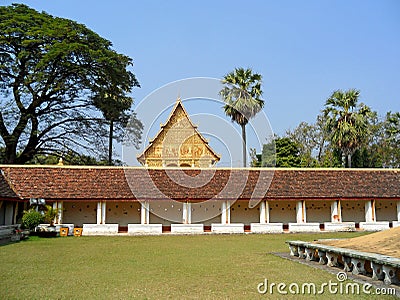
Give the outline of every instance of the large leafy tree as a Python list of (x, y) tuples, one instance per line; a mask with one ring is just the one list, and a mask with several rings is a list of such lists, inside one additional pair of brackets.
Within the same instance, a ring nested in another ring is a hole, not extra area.
[(313, 154), (319, 144), (319, 140), (320, 134), (317, 127), (313, 124), (309, 124), (306, 122), (302, 122), (293, 130), (289, 130), (285, 133), (289, 139), (296, 143), (299, 151), (299, 155), (301, 160), (301, 166), (306, 167), (312, 167), (317, 164)]
[[(130, 110), (133, 103), (133, 98), (126, 96), (122, 93), (118, 93), (118, 90), (110, 89), (113, 94), (109, 94), (109, 92), (96, 94), (93, 98), (93, 102), (96, 107), (100, 109), (105, 119), (109, 126), (108, 139), (108, 165), (114, 165), (113, 156), (113, 141), (115, 138), (119, 142), (128, 142), (132, 145), (138, 145), (140, 142), (140, 138), (143, 127), (142, 123), (136, 118), (136, 114)], [(139, 86), (139, 85), (136, 81), (136, 85)]]
[(364, 144), (368, 136), (369, 120), (371, 115), (371, 111), (369, 107), (363, 104), (358, 104), (358, 100), (360, 93), (358, 90), (350, 89), (347, 91), (337, 90), (328, 98), (325, 104), (324, 115), (326, 119), (326, 127), (329, 134), (331, 142), (339, 149), (340, 149), (344, 157), (344, 162), (347, 162), (347, 167), (351, 167), (351, 158), (354, 152)]
[(389, 111), (386, 115), (384, 119), (380, 124), (380, 138), (378, 142), (378, 152), (381, 153), (382, 163), (383, 167), (398, 168), (400, 167), (400, 112), (393, 112), (395, 113)]
[(241, 126), (242, 133), (243, 157), (243, 166), (247, 167), (246, 126), (250, 119), (254, 117), (257, 113), (261, 111), (264, 106), (264, 102), (261, 98), (262, 92), (261, 88), (262, 80), (262, 75), (255, 73), (249, 68), (247, 69), (241, 68), (236, 68), (235, 70), (225, 75), (222, 81), (224, 88), (219, 92), (225, 102), (224, 109), (226, 115), (230, 117), (233, 122), (235, 122)]
[[(15, 4), (13, 5), (0, 7), (0, 132), (4, 148), (4, 162), (9, 163), (24, 163), (30, 161), (36, 155), (51, 154), (70, 151), (95, 151), (101, 149), (100, 145), (103, 141), (107, 123), (101, 113), (109, 120), (108, 115), (112, 115), (114, 120), (114, 109), (118, 110), (118, 117), (129, 106), (124, 104), (131, 89), (138, 84), (134, 74), (129, 69), (132, 59), (113, 50), (111, 42), (101, 37), (83, 25), (70, 20), (51, 16), (46, 13), (40, 13), (24, 5)], [(113, 95), (113, 97), (101, 98), (101, 95)], [(140, 134), (140, 128), (135, 132)]]
[(341, 159), (339, 151), (328, 142), (328, 134), (326, 128), (326, 120), (323, 114), (318, 115), (315, 123), (311, 124), (302, 121), (294, 130), (289, 130), (286, 132), (286, 136), (296, 143), (298, 147), (301, 160), (301, 167), (340, 167), (341, 165), (340, 159)]
[(265, 145), (264, 143), (261, 158), (261, 166), (264, 167), (301, 167), (301, 160), (299, 148), (299, 145), (288, 137), (276, 137), (273, 141)]

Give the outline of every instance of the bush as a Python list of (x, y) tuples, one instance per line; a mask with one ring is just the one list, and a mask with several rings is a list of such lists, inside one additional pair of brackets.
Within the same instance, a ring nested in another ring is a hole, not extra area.
[(43, 223), (44, 219), (43, 215), (39, 212), (32, 208), (27, 211), (24, 211), (24, 213), (22, 219), (22, 227), (26, 229), (32, 230), (41, 223)]
[(53, 225), (55, 217), (58, 215), (58, 209), (54, 209), (52, 206), (48, 205), (45, 206), (46, 209), (44, 213), (44, 220), (45, 222), (50, 224)]

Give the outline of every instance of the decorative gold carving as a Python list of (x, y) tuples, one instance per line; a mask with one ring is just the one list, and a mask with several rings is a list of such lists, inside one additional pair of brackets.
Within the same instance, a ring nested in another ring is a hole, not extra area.
[(160, 131), (145, 150), (138, 158), (139, 162), (150, 167), (160, 167), (164, 166), (169, 167), (208, 167), (216, 163), (220, 158), (209, 146), (207, 141), (200, 134), (190, 120), (179, 98), (166, 123), (162, 126)]

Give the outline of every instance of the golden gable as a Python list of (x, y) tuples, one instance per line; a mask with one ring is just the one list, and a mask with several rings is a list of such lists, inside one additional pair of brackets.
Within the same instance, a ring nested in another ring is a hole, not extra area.
[(147, 167), (210, 167), (220, 160), (220, 156), (208, 145), (208, 142), (197, 129), (197, 126), (193, 125), (179, 97), (165, 125), (161, 124), (160, 129), (155, 138), (150, 141), (144, 152), (137, 157), (138, 161), (143, 165)]

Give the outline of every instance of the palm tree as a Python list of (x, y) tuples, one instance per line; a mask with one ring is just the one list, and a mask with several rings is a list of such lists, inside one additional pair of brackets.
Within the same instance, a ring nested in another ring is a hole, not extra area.
[(262, 92), (261, 88), (262, 78), (261, 74), (253, 73), (251, 69), (235, 68), (235, 70), (224, 76), (222, 83), (226, 86), (219, 92), (226, 104), (223, 107), (226, 115), (231, 117), (232, 122), (235, 122), (240, 125), (242, 130), (243, 152), (243, 165), (245, 168), (247, 164), (246, 159), (247, 155), (246, 144), (246, 132), (245, 127), (249, 120), (255, 116), (264, 106), (264, 102), (261, 98)]
[(326, 118), (326, 128), (330, 136), (331, 142), (339, 149), (347, 160), (347, 167), (351, 168), (351, 158), (354, 153), (363, 143), (367, 137), (369, 118), (372, 114), (371, 109), (367, 106), (363, 104), (357, 105), (360, 92), (354, 89), (350, 89), (344, 92), (340, 90), (334, 91), (332, 95), (327, 100), (325, 104), (324, 115)]

